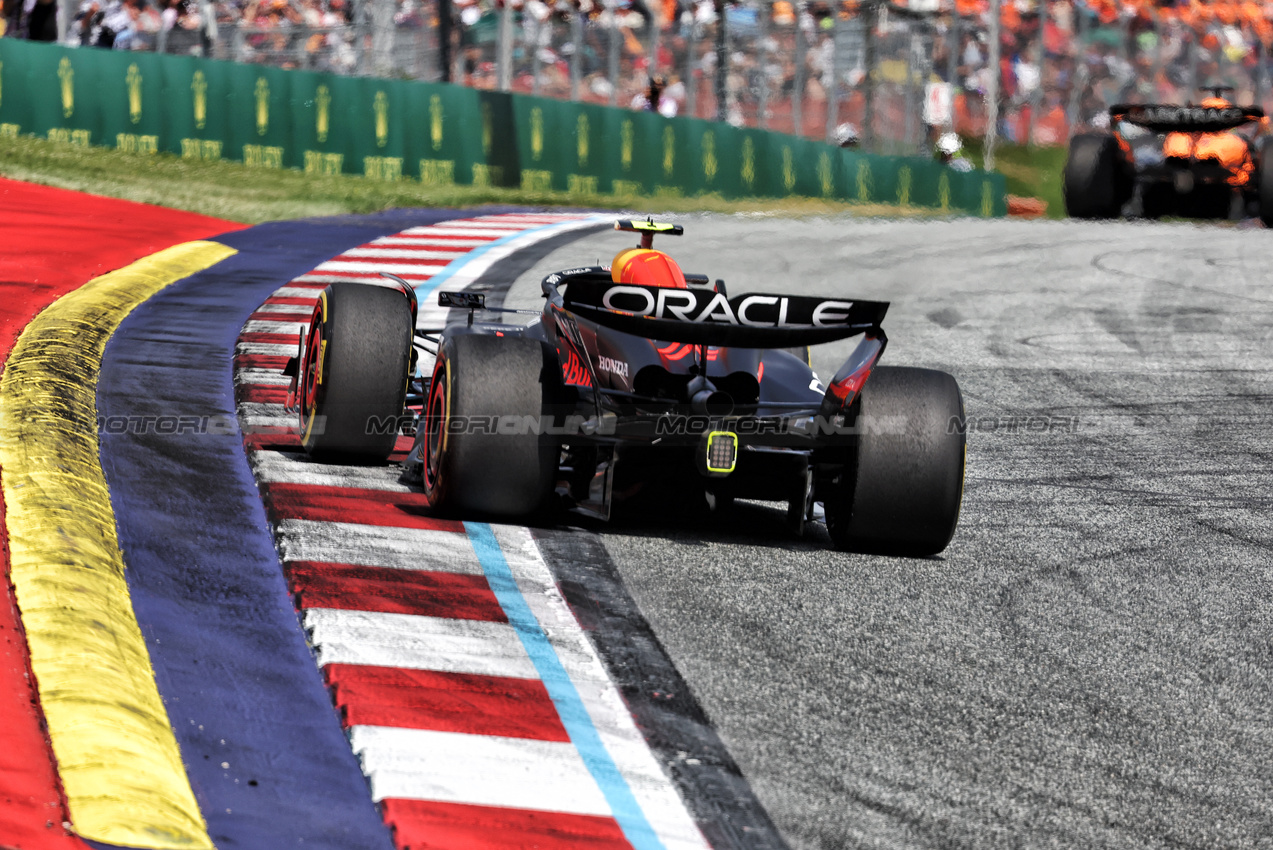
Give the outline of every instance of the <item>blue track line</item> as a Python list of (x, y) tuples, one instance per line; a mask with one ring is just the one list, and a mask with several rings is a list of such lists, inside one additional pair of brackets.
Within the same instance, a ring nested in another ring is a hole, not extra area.
[(537, 671), (555, 706), (571, 740), (600, 789), (625, 836), (635, 850), (663, 850), (663, 846), (647, 820), (626, 781), (603, 743), (573, 683), (518, 587), (491, 526), (485, 523), (465, 522), (465, 527), (489, 584)]

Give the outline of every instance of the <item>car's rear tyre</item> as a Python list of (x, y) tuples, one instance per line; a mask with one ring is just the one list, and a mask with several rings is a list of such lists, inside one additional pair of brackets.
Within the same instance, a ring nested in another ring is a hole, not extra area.
[(439, 351), (423, 419), (422, 483), (431, 506), (440, 510), (522, 518), (547, 506), (554, 487), (561, 445), (538, 424), (548, 421), (560, 384), (560, 371), (550, 350), (536, 339), (465, 334), (446, 338)]
[(354, 283), (333, 283), (322, 292), (304, 340), (299, 369), (299, 406), (302, 443), (307, 453), (318, 458), (382, 463), (393, 451), (404, 406), (411, 359), (413, 334), (410, 304), (401, 292), (385, 287)]
[(1261, 221), (1266, 228), (1273, 228), (1273, 158), (1267, 148), (1262, 150), (1256, 179), (1258, 183), (1257, 193), (1259, 216)]
[(1123, 204), (1130, 198), (1132, 186), (1129, 177), (1121, 166), (1117, 142), (1113, 136), (1102, 134), (1079, 134), (1071, 140), (1068, 157), (1063, 174), (1063, 195), (1067, 214), (1073, 218), (1094, 219), (1114, 218), (1120, 215)]
[(936, 370), (900, 367), (876, 367), (854, 405), (858, 434), (845, 467), (825, 485), (830, 490), (823, 495), (828, 531), (837, 548), (860, 552), (925, 557), (939, 553), (949, 544), (957, 524), (962, 497), (966, 440), (962, 396), (953, 376)]

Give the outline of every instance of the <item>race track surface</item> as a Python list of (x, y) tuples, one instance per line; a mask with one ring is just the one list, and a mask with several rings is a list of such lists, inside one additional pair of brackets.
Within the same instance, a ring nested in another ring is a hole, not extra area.
[[(833, 553), (822, 530), (798, 541), (785, 530), (781, 505), (746, 503), (708, 523), (635, 517), (594, 526), (629, 590), (792, 848), (891, 847), (1255, 848), (1273, 845), (1273, 716), (1273, 645), (1270, 498), (1273, 290), (1268, 268), (1273, 232), (1183, 225), (990, 222), (906, 223), (829, 220), (809, 222), (704, 217), (682, 219), (688, 235), (660, 243), (685, 269), (727, 279), (731, 291), (782, 291), (889, 299), (887, 364), (945, 368), (961, 382), (969, 419), (967, 484), (959, 530), (941, 558), (910, 560)], [(551, 254), (514, 284), (506, 306), (539, 306), (538, 281), (547, 271), (607, 259), (635, 237), (616, 233), (589, 238)], [(814, 366), (829, 376), (840, 356), (815, 350)]]

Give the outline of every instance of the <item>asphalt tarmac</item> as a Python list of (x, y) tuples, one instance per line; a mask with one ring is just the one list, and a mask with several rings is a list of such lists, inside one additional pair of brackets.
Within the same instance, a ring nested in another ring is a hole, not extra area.
[[(938, 559), (913, 560), (835, 553), (820, 526), (798, 540), (783, 525), (783, 504), (743, 503), (708, 523), (642, 518), (585, 526), (599, 535), (632, 597), (792, 848), (1273, 848), (1273, 524), (1269, 513), (1273, 478), (1273, 231), (1183, 224), (790, 220), (752, 217), (678, 217), (688, 235), (659, 241), (688, 270), (726, 279), (732, 292), (769, 291), (889, 299), (887, 364), (941, 368), (956, 375), (964, 394), (970, 426), (964, 508), (953, 543)], [(505, 306), (539, 307), (539, 281), (548, 271), (604, 260), (636, 242), (633, 234), (605, 232), (555, 251), (514, 283)], [(827, 379), (844, 351), (815, 349), (814, 366)]]

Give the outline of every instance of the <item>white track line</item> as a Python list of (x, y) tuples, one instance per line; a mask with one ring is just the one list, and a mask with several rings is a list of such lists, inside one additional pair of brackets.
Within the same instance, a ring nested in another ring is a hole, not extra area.
[(527, 679), (536, 679), (535, 668), (512, 627), (506, 623), (431, 617), (407, 614), (312, 608), (304, 611), (302, 620), (322, 666), (333, 663), (365, 665)]
[(258, 481), (264, 483), (291, 483), (344, 488), (370, 489), (404, 493), (411, 492), (411, 488), (398, 482), (399, 470), (392, 466), (349, 466), (318, 463), (299, 453), (289, 453), (267, 450), (259, 450), (251, 454), (250, 462)]
[[(301, 287), (289, 287), (281, 287), (273, 293), (271, 298), (281, 298), (285, 297), (296, 298), (304, 298), (309, 299), (312, 303), (317, 303), (318, 297), (318, 291), (314, 289)], [(312, 305), (308, 309), (312, 310)]]
[(442, 225), (433, 225), (409, 229), (402, 232), (403, 236), (421, 237), (436, 236), (463, 236), (489, 238), (497, 238), (522, 232), (522, 228), (516, 228), (498, 227), (493, 225), (464, 227), (458, 226), (446, 227)]
[(235, 372), (234, 381), (236, 386), (289, 386), (292, 380), (290, 376), (284, 375), (281, 371), (258, 369), (242, 369)]
[(235, 349), (235, 355), (291, 356), (298, 354), (298, 343), (284, 344), (247, 342), (238, 342)]
[(244, 325), (242, 331), (246, 333), (266, 333), (291, 335), (299, 337), (302, 330), (307, 327), (309, 321), (285, 322), (281, 321), (249, 319)]
[(330, 261), (317, 268), (320, 272), (387, 272), (399, 275), (408, 274), (420, 275), (435, 274), (446, 267), (446, 263), (422, 263), (418, 264), (363, 261)]
[[(307, 275), (296, 278), (293, 282), (309, 283), (316, 284), (316, 288), (309, 290), (316, 301), (323, 288), (330, 283), (357, 282), (376, 284), (384, 284), (386, 279), (382, 275), (369, 273), (364, 275)], [(428, 277), (424, 273), (420, 277)]]
[(404, 798), (599, 816), (612, 815), (609, 807), (572, 743), (507, 738), (436, 731), (355, 725), (350, 732), (350, 740), (371, 780), (373, 799)]
[(391, 259), (444, 259), (448, 261), (467, 253), (463, 250), (418, 250), (390, 248), (361, 248), (348, 251), (341, 255), (342, 260), (354, 258), (376, 260)]
[(271, 313), (296, 314), (301, 317), (299, 320), (308, 321), (309, 318), (313, 311), (313, 305), (297, 305), (270, 303), (266, 302), (255, 313)]
[(466, 536), (457, 532), (402, 528), (296, 519), (283, 519), (278, 522), (276, 531), (279, 550), (284, 560), (330, 562), (413, 570), (429, 570), (474, 575), (484, 573)]

